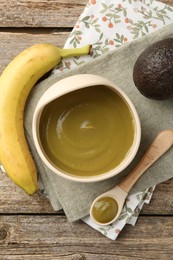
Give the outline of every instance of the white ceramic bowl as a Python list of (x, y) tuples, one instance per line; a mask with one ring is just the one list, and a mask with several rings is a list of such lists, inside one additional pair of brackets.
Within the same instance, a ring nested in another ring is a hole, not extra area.
[[(140, 121), (136, 110), (134, 106), (126, 94), (118, 87), (115, 84), (104, 78), (96, 75), (88, 74), (79, 74), (81, 75), (76, 75), (65, 78), (57, 82), (50, 87), (41, 97), (35, 109), (33, 117), (32, 128), (34, 142), (38, 153), (40, 157), (50, 170), (56, 174), (67, 179), (79, 182), (92, 182), (101, 181), (107, 179), (116, 175), (124, 170), (131, 162), (134, 158), (138, 150), (141, 138), (141, 130)], [(44, 107), (50, 102), (62, 96), (63, 95), (76, 90), (92, 86), (95, 85), (103, 85), (108, 87), (118, 92), (121, 97), (125, 100), (128, 105), (132, 115), (134, 124), (134, 140), (131, 148), (124, 160), (116, 167), (112, 170), (99, 175), (91, 176), (87, 177), (79, 176), (72, 175), (64, 172), (53, 165), (47, 157), (41, 143), (39, 136), (39, 128), (40, 118)]]

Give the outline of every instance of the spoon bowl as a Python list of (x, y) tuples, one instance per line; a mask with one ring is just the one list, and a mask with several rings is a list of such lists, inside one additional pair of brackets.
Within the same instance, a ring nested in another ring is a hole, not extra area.
[(101, 225), (108, 225), (112, 223), (117, 220), (120, 215), (126, 198), (129, 192), (133, 186), (136, 182), (147, 169), (167, 151), (173, 144), (173, 130), (166, 130), (159, 133), (154, 140), (150, 146), (147, 151), (132, 171), (119, 185), (97, 197), (93, 202), (90, 208), (90, 217), (96, 224)]
[[(117, 186), (101, 195), (96, 198), (93, 202), (90, 209), (90, 215), (96, 224), (101, 225), (108, 225), (117, 220), (122, 210), (124, 203), (125, 200), (128, 194), (117, 185)], [(110, 202), (110, 198), (111, 198), (116, 202), (114, 202), (111, 200)], [(100, 217), (98, 222), (98, 213), (100, 216)], [(116, 207), (116, 209), (112, 210), (113, 207)], [(97, 214), (97, 218), (96, 216)]]

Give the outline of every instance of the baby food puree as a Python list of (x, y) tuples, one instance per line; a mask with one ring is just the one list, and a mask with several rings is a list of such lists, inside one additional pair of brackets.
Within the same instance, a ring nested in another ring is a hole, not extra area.
[(134, 139), (134, 127), (132, 115), (129, 107), (124, 99), (114, 90), (108, 87), (100, 85), (88, 87), (71, 92), (56, 99), (45, 106), (41, 116), (39, 129), (40, 135), (40, 140), (47, 157), (55, 167), (64, 172), (71, 175), (82, 176), (92, 176), (99, 175), (111, 170), (121, 163), (121, 162), (127, 154), (133, 143)]

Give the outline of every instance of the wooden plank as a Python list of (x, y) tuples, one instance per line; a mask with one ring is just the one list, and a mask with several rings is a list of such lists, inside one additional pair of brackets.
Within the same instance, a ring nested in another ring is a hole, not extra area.
[[(11, 213), (11, 214), (18, 213), (40, 213), (42, 214), (47, 213), (56, 214), (50, 204), (49, 200), (39, 192), (32, 196), (27, 195), (27, 194), (13, 183), (6, 175), (1, 173), (0, 176), (0, 214)], [(155, 191), (151, 202), (149, 205), (145, 205), (143, 211), (142, 209), (142, 214), (166, 215), (165, 214), (173, 215), (173, 179), (163, 183), (157, 186)]]
[(41, 1), (33, 0), (12, 0), (8, 1), (4, 0), (0, 0), (0, 27), (56, 27), (54, 28), (61, 27), (73, 27), (75, 24), (79, 16), (82, 12), (87, 2), (87, 0), (80, 1), (80, 0), (48, 0)]
[[(22, 1), (14, 0), (8, 1), (4, 0), (0, 0), (0, 27), (44, 27), (42, 28), (53, 27), (55, 28), (60, 27), (73, 27), (83, 10), (88, 0), (82, 0), (84, 1), (76, 0), (51, 0), (53, 1), (47, 0), (42, 1), (32, 0), (20, 0)], [(173, 0), (162, 0), (162, 2), (169, 3), (173, 4)]]
[(164, 215), (168, 214), (173, 215), (173, 179), (172, 179), (157, 185), (157, 186), (153, 194), (150, 204), (145, 204), (141, 214), (157, 214)]
[(157, 0), (166, 4), (173, 5), (173, 0)]
[(50, 259), (93, 259), (114, 259), (113, 256), (117, 256), (117, 259), (169, 259), (173, 254), (173, 217), (140, 217), (136, 226), (134, 227), (128, 225), (120, 234), (117, 241), (112, 241), (106, 238), (101, 234), (85, 224), (81, 222), (71, 224), (66, 221), (65, 217), (53, 216), (0, 216), (0, 259), (23, 259), (39, 259), (40, 254), (42, 259), (46, 259), (47, 256), (51, 257)]
[(20, 188), (13, 183), (4, 173), (0, 173), (0, 214), (5, 213), (54, 213), (54, 211), (50, 204), (49, 200), (39, 192), (35, 194), (32, 197), (27, 194)]
[(26, 48), (34, 44), (46, 42), (44, 43), (51, 43), (56, 45), (62, 48), (64, 44), (67, 38), (68, 38), (69, 32), (58, 32), (55, 30), (43, 30), (45, 31), (25, 30), (27, 31), (15, 32), (0, 32), (0, 44), (1, 42), (0, 55), (1, 59), (0, 66), (0, 72), (1, 74), (3, 70), (12, 59), (20, 52)]

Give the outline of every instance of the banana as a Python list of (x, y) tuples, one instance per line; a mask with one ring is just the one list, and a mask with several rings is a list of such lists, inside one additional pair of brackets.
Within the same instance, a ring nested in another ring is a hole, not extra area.
[(13, 59), (5, 69), (0, 78), (0, 113), (1, 117), (0, 128), (0, 161), (9, 177), (13, 180), (15, 184), (21, 187), (24, 191), (30, 195), (34, 194), (38, 190), (37, 177), (37, 172), (35, 164), (30, 152), (25, 136), (23, 124), (24, 109), (27, 98), (32, 88), (35, 84), (45, 73), (49, 71), (59, 63), (61, 59), (70, 56), (75, 56), (88, 54), (90, 50), (90, 45), (81, 48), (71, 49), (61, 49), (51, 44), (37, 44), (26, 49)]

